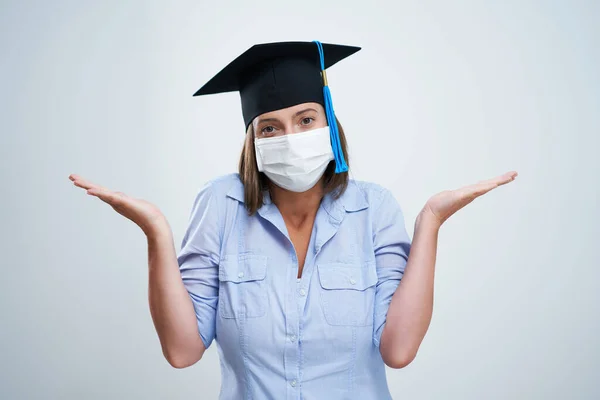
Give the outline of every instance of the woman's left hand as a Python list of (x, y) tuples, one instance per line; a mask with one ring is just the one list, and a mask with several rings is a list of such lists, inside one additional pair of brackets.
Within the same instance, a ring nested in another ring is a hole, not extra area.
[(457, 189), (453, 190), (446, 190), (439, 193), (430, 198), (427, 202), (421, 213), (430, 214), (441, 225), (452, 215), (478, 197), (497, 187), (513, 181), (518, 175), (516, 171), (511, 171), (497, 177)]

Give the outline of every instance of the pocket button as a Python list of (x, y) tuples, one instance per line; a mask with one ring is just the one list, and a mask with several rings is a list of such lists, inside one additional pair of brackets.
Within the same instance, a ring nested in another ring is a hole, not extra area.
[(373, 322), (374, 305), (377, 280), (378, 279), (374, 263), (366, 262), (362, 265), (357, 263), (343, 263), (338, 263), (317, 264), (320, 283), (319, 293), (321, 305), (326, 322), (331, 325), (342, 326), (370, 326)]

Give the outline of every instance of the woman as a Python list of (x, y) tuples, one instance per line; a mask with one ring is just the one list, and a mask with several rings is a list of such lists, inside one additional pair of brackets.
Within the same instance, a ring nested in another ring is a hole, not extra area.
[(346, 139), (333, 111), (324, 69), (360, 50), (356, 47), (306, 42), (286, 42), (255, 45), (227, 66), (195, 94), (200, 95), (239, 90), (247, 135), (237, 173), (213, 180), (198, 192), (179, 255), (175, 251), (171, 230), (163, 214), (150, 203), (95, 185), (76, 175), (69, 176), (73, 183), (112, 206), (115, 210), (139, 225), (149, 240), (149, 298), (151, 314), (167, 361), (176, 368), (191, 366), (200, 359), (213, 340), (217, 339), (222, 375), (221, 398), (390, 399), (384, 367), (402, 368), (412, 361), (427, 330), (432, 316), (434, 270), (438, 232), (444, 221), (475, 198), (516, 178), (516, 171), (454, 191), (444, 191), (430, 198), (417, 217), (412, 244), (405, 229), (402, 210), (389, 191), (375, 184), (348, 179)]

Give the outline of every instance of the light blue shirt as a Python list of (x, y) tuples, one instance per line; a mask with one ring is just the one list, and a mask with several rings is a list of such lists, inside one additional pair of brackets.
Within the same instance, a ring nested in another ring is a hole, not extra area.
[(254, 216), (249, 216), (245, 208), (243, 185), (236, 173), (212, 180), (200, 190), (193, 204), (189, 226), (184, 236), (178, 258), (182, 278), (194, 305), (200, 335), (207, 349), (215, 338), (221, 366), (222, 382), (220, 399), (343, 399), (378, 400), (391, 398), (387, 385), (384, 362), (378, 349), (391, 299), (403, 275), (411, 245), (400, 206), (389, 190), (375, 184), (351, 180), (344, 194), (338, 200), (326, 194), (317, 212), (301, 278), (297, 280), (298, 268), (296, 254), (279, 210), (265, 193), (265, 203)]

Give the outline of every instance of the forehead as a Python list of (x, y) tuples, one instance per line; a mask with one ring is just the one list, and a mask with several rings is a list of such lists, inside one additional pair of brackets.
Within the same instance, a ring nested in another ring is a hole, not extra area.
[(325, 112), (321, 104), (314, 102), (306, 102), (308, 103), (303, 103), (289, 107), (265, 113), (260, 115), (256, 117), (255, 121), (274, 118), (275, 119), (282, 119), (289, 118), (300, 112), (307, 110), (313, 110), (319, 114)]

